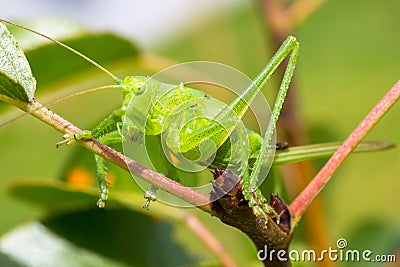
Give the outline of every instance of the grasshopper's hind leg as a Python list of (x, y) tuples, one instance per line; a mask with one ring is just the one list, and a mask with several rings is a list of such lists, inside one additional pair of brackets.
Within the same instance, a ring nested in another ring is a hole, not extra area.
[[(293, 75), (298, 56), (299, 48), (299, 44), (294, 37), (289, 36), (282, 45), (281, 47), (272, 59), (273, 65), (277, 64), (279, 65), (283, 59), (291, 52), (289, 59), (278, 93), (271, 117), (267, 127), (259, 153), (259, 155), (254, 164), (250, 175), (243, 180), (243, 193), (245, 198), (249, 203), (249, 205), (257, 216), (261, 215), (267, 220), (269, 215), (274, 216), (277, 220), (278, 225), (279, 223), (279, 217), (276, 211), (270, 206), (260, 190), (256, 187), (259, 180), (259, 175), (262, 167), (268, 156), (267, 152), (269, 148), (271, 139), (274, 133), (279, 116)], [(275, 62), (275, 58), (280, 59)]]

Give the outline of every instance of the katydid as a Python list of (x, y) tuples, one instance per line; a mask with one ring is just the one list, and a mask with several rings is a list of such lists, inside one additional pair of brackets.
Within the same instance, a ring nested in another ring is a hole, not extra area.
[[(291, 51), (288, 65), (285, 73), (266, 133), (263, 140), (259, 135), (256, 139), (258, 143), (251, 146), (250, 150), (261, 146), (260, 151), (249, 151), (253, 155), (258, 155), (254, 165), (245, 172), (243, 178), (243, 191), (246, 199), (256, 215), (263, 215), (266, 219), (268, 214), (273, 213), (262, 193), (257, 189), (258, 176), (267, 155), (268, 145), (274, 133), (276, 123), (285, 98), (296, 63), (299, 49), (299, 45), (294, 37), (289, 36), (283, 43), (271, 60), (246, 90), (226, 107), (218, 113), (213, 121), (205, 119), (199, 122), (195, 129), (181, 128), (181, 133), (185, 130), (186, 134), (179, 134), (178, 147), (181, 153), (192, 155), (192, 157), (199, 157), (199, 146), (206, 139), (212, 140), (217, 150), (213, 151), (207, 147), (206, 152), (209, 157), (224, 144), (235, 127), (235, 124), (228, 128), (222, 127), (217, 121), (228, 121), (232, 110), (239, 118), (243, 116), (251, 102), (259, 92), (259, 88), (263, 86), (275, 70)], [(57, 147), (64, 143), (71, 145), (75, 140), (97, 138), (103, 143), (108, 144), (115, 142), (121, 142), (121, 136), (116, 128), (121, 122), (132, 99), (148, 90), (153, 94), (162, 95), (153, 106), (150, 112), (145, 129), (141, 129), (147, 135), (160, 135), (163, 130), (163, 124), (169, 115), (177, 108), (188, 101), (205, 96), (203, 92), (181, 85), (167, 84), (148, 77), (141, 77), (129, 76), (122, 80), (112, 76), (123, 93), (123, 99), (122, 106), (114, 111), (93, 130), (71, 135), (69, 134), (64, 135), (64, 141), (57, 143)], [(98, 207), (103, 207), (108, 197), (108, 186), (106, 180), (106, 169), (103, 158), (96, 155), (96, 162), (98, 171), (100, 188), (100, 198), (98, 202)], [(150, 200), (155, 200), (154, 193), (147, 192), (145, 196), (148, 200), (146, 206)], [(222, 162), (226, 159), (217, 158), (213, 161)], [(257, 135), (253, 132), (248, 130), (248, 135)], [(114, 127), (114, 131), (109, 131), (110, 127)], [(186, 125), (183, 127), (191, 127), (194, 125)]]
[[(178, 132), (176, 142), (170, 142), (171, 149), (183, 154), (189, 158), (209, 157), (215, 155), (211, 163), (210, 168), (218, 166), (227, 167), (229, 160), (229, 137), (237, 126), (231, 118), (235, 116), (240, 119), (247, 110), (249, 105), (276, 69), (288, 55), (289, 59), (267, 129), (263, 137), (251, 130), (245, 128), (249, 154), (248, 161), (242, 175), (244, 196), (255, 214), (260, 215), (267, 219), (269, 215), (275, 217), (279, 223), (279, 217), (267, 201), (257, 186), (263, 166), (267, 160), (272, 162), (270, 149), (275, 149), (270, 142), (292, 78), (299, 52), (299, 44), (294, 37), (289, 35), (267, 65), (241, 95), (236, 98), (229, 104), (218, 112), (213, 119), (205, 118), (199, 118), (188, 123), (182, 123), (178, 120), (174, 130)], [(146, 136), (153, 136), (160, 137), (165, 130), (165, 123), (172, 114), (176, 114), (187, 108), (191, 108), (193, 112), (201, 112), (200, 108), (195, 105), (185, 106), (185, 104), (206, 97), (204, 93), (181, 84), (180, 85), (164, 83), (153, 78), (141, 76), (130, 76), (120, 79), (100, 65), (84, 55), (60, 42), (37, 32), (6, 21), (0, 20), (35, 33), (52, 41), (83, 58), (113, 78), (116, 84), (102, 87), (103, 89), (110, 88), (120, 90), (123, 94), (122, 106), (115, 110), (96, 127), (90, 131), (85, 130), (78, 134), (64, 134), (64, 141), (56, 143), (57, 147), (63, 144), (70, 146), (77, 140), (95, 138), (106, 144), (121, 143), (123, 138), (135, 138), (135, 132), (140, 131)], [(129, 105), (140, 96), (146, 93), (157, 97), (157, 101), (153, 103), (147, 114), (135, 114), (139, 116), (146, 116), (146, 124), (140, 126), (128, 125), (128, 131), (133, 130), (132, 136), (123, 136), (121, 132), (122, 121), (126, 116)], [(107, 170), (105, 161), (102, 157), (95, 155), (100, 191), (100, 195), (97, 205), (103, 208), (108, 197)], [(145, 192), (146, 203), (144, 207), (148, 208), (149, 202), (157, 199), (156, 189), (153, 185), (150, 190)], [(211, 140), (213, 144), (204, 143), (205, 140)], [(223, 127), (220, 122), (226, 123)]]

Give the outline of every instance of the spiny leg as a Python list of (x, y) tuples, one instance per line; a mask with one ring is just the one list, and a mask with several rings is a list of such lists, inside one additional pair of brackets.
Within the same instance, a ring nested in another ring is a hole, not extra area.
[[(105, 206), (105, 202), (108, 198), (109, 185), (107, 181), (107, 167), (104, 159), (96, 154), (95, 157), (98, 175), (100, 191), (100, 197), (97, 203), (98, 207), (102, 208)], [(99, 138), (99, 141), (107, 145), (117, 143), (121, 143), (124, 137), (123, 132), (122, 128), (124, 125), (121, 120), (115, 123), (117, 130), (109, 133)], [(148, 211), (151, 200), (152, 202), (157, 200), (157, 192), (158, 188), (152, 184), (150, 190), (145, 191), (144, 197), (146, 200), (146, 204), (142, 207)], [(96, 127), (99, 129), (102, 127)], [(128, 124), (124, 126), (129, 126)]]
[(268, 124), (267, 128), (258, 157), (255, 162), (252, 170), (250, 176), (243, 181), (243, 192), (245, 199), (249, 201), (249, 205), (257, 216), (262, 215), (267, 221), (268, 217), (268, 214), (273, 214), (277, 219), (279, 225), (279, 215), (275, 212), (273, 208), (269, 206), (266, 199), (257, 187), (258, 176), (259, 176), (261, 169), (268, 156), (267, 152), (269, 148), (269, 144), (272, 138), (286, 95), (288, 89), (293, 75), (299, 52), (299, 44), (294, 37), (289, 36), (279, 50), (285, 45), (285, 47), (282, 52), (287, 55), (291, 52), (288, 64), (283, 77), (275, 104), (272, 113), (271, 118)]
[[(229, 105), (229, 106), (221, 110), (213, 119), (213, 121), (204, 126), (193, 131), (184, 138), (180, 138), (179, 140), (181, 152), (185, 152), (196, 147), (206, 138), (213, 140), (216, 145), (222, 145), (223, 143), (236, 126), (228, 123), (229, 127), (225, 130), (223, 128), (218, 122), (224, 122), (224, 123), (232, 121), (232, 113), (235, 113), (238, 118), (241, 118), (247, 110), (250, 103), (255, 99), (256, 95), (260, 93), (259, 89), (268, 81), (273, 73), (292, 50), (298, 50), (298, 44), (294, 36), (289, 36), (284, 42), (265, 67), (254, 80), (248, 88), (238, 97), (233, 100)], [(281, 88), (289, 85), (291, 76), (290, 76), (288, 80), (282, 80)], [(287, 70), (293, 67), (288, 65)], [(292, 62), (294, 70), (295, 62)], [(283, 105), (284, 99), (281, 101)], [(277, 116), (279, 116), (279, 110)]]
[[(105, 132), (114, 127), (118, 128), (118, 124), (121, 122), (121, 118), (125, 113), (125, 109), (121, 107), (112, 112), (109, 116), (104, 119), (101, 123), (90, 132), (91, 136), (99, 139), (99, 141), (107, 145), (118, 143), (122, 143), (122, 137), (119, 130), (120, 129), (101, 135)], [(108, 198), (109, 184), (107, 181), (107, 171), (108, 169), (105, 163), (105, 159), (96, 154), (95, 155), (95, 159), (97, 170), (100, 192), (100, 196), (97, 205), (100, 209), (105, 207), (105, 202)]]
[(111, 113), (98, 125), (92, 130), (91, 131), (87, 130), (84, 130), (80, 133), (72, 134), (68, 133), (63, 136), (64, 140), (57, 143), (56, 142), (56, 147), (58, 147), (64, 144), (68, 146), (70, 146), (74, 144), (77, 140), (85, 139), (98, 138), (104, 133), (108, 131), (116, 125), (116, 123), (120, 122), (121, 121), (121, 117), (126, 113), (125, 108), (121, 107)]
[[(124, 143), (125, 142), (130, 142), (128, 143), (134, 142), (138, 142), (143, 145), (143, 140), (140, 140), (141, 138), (135, 135), (138, 135), (136, 134), (143, 135), (137, 131), (136, 125), (128, 123), (119, 122), (115, 125), (117, 126), (117, 131)], [(150, 189), (145, 191), (144, 196), (146, 200), (146, 201), (143, 207), (144, 209), (149, 210), (149, 206), (152, 200), (153, 201), (157, 201), (157, 193), (158, 187), (154, 185), (151, 185)]]
[(100, 208), (104, 208), (105, 207), (105, 203), (108, 199), (108, 193), (110, 185), (107, 181), (108, 168), (107, 167), (103, 158), (95, 154), (95, 159), (97, 170), (98, 179), (99, 185), (99, 198), (97, 202), (97, 206)]
[[(104, 158), (96, 154), (95, 155), (95, 159), (97, 171), (99, 186), (100, 192), (100, 196), (97, 205), (100, 209), (105, 207), (105, 202), (107, 201), (110, 184), (107, 180), (108, 174), (108, 168), (107, 166)], [(122, 139), (122, 138), (118, 131), (113, 131), (111, 132), (106, 134), (100, 137), (99, 140), (100, 141), (105, 144), (108, 145), (112, 144), (121, 143)]]
[[(65, 143), (65, 144), (69, 146), (73, 144), (76, 140), (85, 139), (98, 138), (99, 141), (107, 145), (117, 143), (121, 143), (122, 141), (121, 135), (119, 131), (115, 130), (108, 133), (107, 132), (111, 129), (115, 128), (117, 124), (121, 121), (121, 117), (125, 114), (125, 109), (121, 107), (114, 111), (108, 116), (97, 126), (91, 131), (85, 130), (80, 133), (76, 134), (65, 134), (64, 137), (65, 140), (56, 144), (57, 147)], [(107, 167), (104, 159), (96, 154), (95, 159), (99, 183), (100, 192), (100, 196), (98, 201), (97, 206), (101, 208), (105, 207), (105, 202), (108, 198), (108, 191), (109, 185), (107, 182)]]

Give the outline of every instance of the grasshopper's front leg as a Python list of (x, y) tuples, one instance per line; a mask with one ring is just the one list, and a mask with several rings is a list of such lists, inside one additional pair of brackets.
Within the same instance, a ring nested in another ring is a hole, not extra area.
[(121, 117), (125, 114), (125, 108), (120, 107), (122, 108), (119, 108), (114, 111), (108, 116), (97, 126), (92, 130), (84, 130), (80, 133), (73, 134), (69, 133), (64, 134), (63, 137), (64, 140), (59, 142), (55, 144), (57, 148), (65, 143), (67, 146), (71, 146), (78, 140), (96, 138), (98, 138), (109, 131), (112, 128), (116, 125), (116, 123), (121, 121)]
[(63, 141), (58, 142), (55, 144), (57, 148), (62, 145), (64, 144), (68, 146), (72, 146), (77, 140), (86, 139), (91, 139), (93, 136), (91, 131), (87, 130), (83, 130), (81, 133), (71, 134), (72, 133), (67, 133), (63, 135)]
[[(85, 130), (80, 133), (76, 134), (64, 134), (64, 140), (56, 144), (57, 148), (58, 147), (63, 144), (70, 146), (78, 140), (85, 139), (97, 138), (101, 142), (107, 145), (121, 142), (122, 138), (119, 131), (115, 130), (108, 132), (111, 130), (116, 128), (117, 124), (121, 122), (121, 118), (125, 113), (125, 108), (121, 107), (114, 111), (96, 127), (91, 131)], [(95, 154), (95, 159), (97, 170), (99, 185), (100, 194), (99, 199), (97, 203), (98, 207), (102, 208), (105, 206), (105, 202), (108, 198), (108, 194), (109, 184), (107, 181), (107, 167), (104, 158), (103, 158)]]
[[(100, 208), (104, 208), (106, 202), (108, 198), (109, 189), (110, 185), (108, 181), (108, 168), (104, 158), (96, 154), (95, 155), (95, 161), (97, 169), (98, 178), (99, 192), (99, 199), (96, 205)], [(116, 130), (99, 137), (99, 141), (107, 145), (115, 144), (122, 142), (122, 137), (119, 131)]]

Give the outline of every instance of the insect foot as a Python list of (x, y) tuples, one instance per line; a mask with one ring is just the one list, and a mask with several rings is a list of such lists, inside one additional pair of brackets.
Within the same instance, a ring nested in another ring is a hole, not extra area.
[(258, 216), (262, 216), (265, 220), (265, 222), (268, 222), (269, 218), (269, 217), (267, 214), (267, 210), (269, 210), (269, 209), (264, 207), (264, 205), (260, 204), (257, 200), (256, 198), (251, 198), (250, 200), (249, 198), (249, 203), (248, 203), (250, 207), (253, 211), (254, 214), (258, 217)]
[[(226, 224), (239, 229), (248, 235), (256, 245), (260, 249), (265, 247), (277, 249), (287, 248), (293, 236), (290, 230), (290, 214), (286, 204), (278, 196), (271, 195), (271, 202), (264, 202), (266, 205), (264, 208), (258, 204), (263, 203), (252, 197), (248, 202), (245, 198), (243, 188), (244, 180), (234, 175), (219, 168), (213, 172), (214, 176), (214, 180), (224, 179), (214, 184), (214, 189), (210, 194), (219, 194), (225, 184), (230, 183), (238, 179), (241, 179), (232, 190), (228, 192), (222, 197), (216, 200), (211, 202), (213, 215)], [(263, 208), (267, 209), (269, 204), (270, 209), (276, 212), (280, 219), (280, 224), (277, 224), (277, 218), (275, 218), (271, 211), (266, 212)], [(250, 192), (250, 195), (258, 195), (257, 190), (254, 192)], [(262, 216), (263, 212), (266, 217)]]
[(100, 197), (97, 203), (97, 206), (100, 208), (104, 208), (107, 200), (108, 198), (108, 188), (109, 187), (105, 186), (101, 188), (100, 193)]
[[(262, 195), (260, 190), (256, 189), (251, 193), (251, 196), (247, 202), (242, 191), (243, 184), (241, 178), (232, 173), (232, 172), (217, 168), (213, 173), (214, 178), (213, 189), (211, 196), (223, 193), (224, 194), (222, 198), (218, 198), (218, 206), (214, 200), (213, 204), (213, 208), (218, 207), (223, 208), (225, 211), (245, 206), (251, 210), (253, 214), (257, 217), (261, 216), (267, 224), (271, 218), (278, 226), (282, 218), (285, 227), (282, 230), (290, 229), (290, 214), (286, 204), (277, 196), (271, 193), (271, 201), (268, 203), (266, 199)], [(230, 191), (226, 191), (225, 188), (230, 188)], [(233, 184), (233, 187), (230, 185)]]
[(63, 137), (64, 140), (56, 143), (56, 148), (57, 148), (62, 145), (65, 144), (68, 146), (72, 146), (75, 141), (76, 141), (75, 136), (76, 135), (72, 134), (66, 133), (68, 134), (64, 134)]
[(146, 200), (146, 202), (144, 206), (143, 207), (144, 209), (149, 210), (149, 206), (151, 201), (156, 201), (157, 199), (157, 187), (156, 187), (152, 185), (151, 186), (150, 190), (145, 191), (144, 197)]
[(77, 140), (86, 139), (90, 139), (92, 138), (92, 134), (91, 131), (85, 130), (84, 130), (80, 133), (75, 134), (69, 133), (67, 133), (63, 135), (63, 141), (58, 142), (55, 144), (57, 148), (62, 145), (65, 144), (68, 146), (72, 146)]
[(261, 216), (267, 221), (269, 217), (286, 233), (290, 232), (291, 226), (291, 216), (287, 204), (281, 199), (276, 195), (271, 193), (271, 198), (269, 202), (266, 202), (265, 198), (261, 198), (264, 200), (260, 200), (260, 198), (255, 197), (249, 200), (249, 205), (253, 211), (256, 216)]

